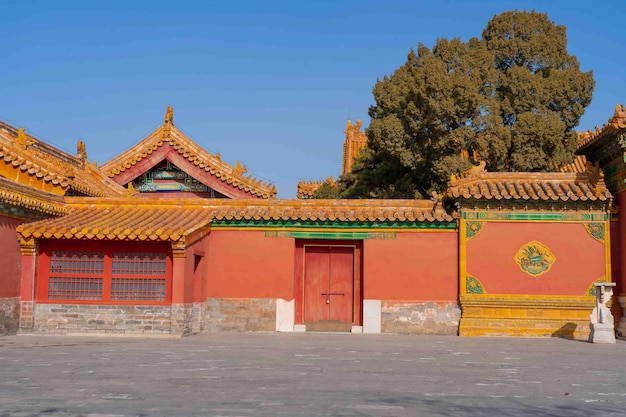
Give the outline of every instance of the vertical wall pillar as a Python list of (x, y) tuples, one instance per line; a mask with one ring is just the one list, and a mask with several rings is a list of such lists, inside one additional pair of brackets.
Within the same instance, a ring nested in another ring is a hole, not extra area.
[(622, 317), (618, 324), (617, 331), (620, 332), (623, 337), (626, 337), (626, 254), (626, 190), (617, 194), (617, 199), (620, 209), (618, 216), (619, 236), (619, 251), (620, 273), (618, 282), (616, 283), (618, 291), (617, 298), (622, 308)]
[(35, 305), (35, 286), (37, 271), (37, 263), (39, 251), (37, 241), (32, 238), (22, 238), (20, 241), (21, 255), (22, 253), (21, 262), (20, 309), (19, 332), (31, 332), (34, 328), (34, 321), (35, 317), (34, 313)]
[(185, 303), (185, 275), (186, 253), (184, 241), (172, 242), (172, 295), (171, 318), (171, 334), (184, 335), (191, 333), (191, 324), (188, 318), (187, 306)]

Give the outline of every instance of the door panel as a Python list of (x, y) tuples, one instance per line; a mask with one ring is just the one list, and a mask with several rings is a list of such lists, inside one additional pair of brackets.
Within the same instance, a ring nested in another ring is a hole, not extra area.
[(345, 247), (332, 247), (330, 251), (331, 266), (330, 271), (330, 303), (329, 320), (336, 320), (342, 322), (353, 322), (353, 309), (354, 253), (353, 248)]
[(327, 247), (307, 247), (305, 251), (305, 285), (304, 292), (305, 320), (312, 322), (324, 320), (328, 320), (329, 312), (328, 304), (326, 304), (326, 297), (321, 294), (329, 291), (329, 270), (330, 264), (329, 251)]
[(353, 323), (354, 297), (354, 247), (308, 246), (305, 248), (304, 289), (304, 322), (335, 321), (347, 323)]

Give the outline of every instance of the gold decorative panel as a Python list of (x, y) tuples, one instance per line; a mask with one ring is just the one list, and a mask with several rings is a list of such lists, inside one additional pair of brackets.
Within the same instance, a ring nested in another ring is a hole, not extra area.
[(521, 270), (532, 276), (538, 276), (545, 273), (550, 270), (556, 259), (548, 247), (537, 241), (531, 241), (520, 248), (515, 256), (515, 260)]

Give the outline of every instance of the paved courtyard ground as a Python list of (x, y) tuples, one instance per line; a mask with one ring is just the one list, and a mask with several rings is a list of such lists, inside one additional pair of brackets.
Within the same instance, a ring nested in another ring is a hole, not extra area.
[(0, 417), (47, 417), (210, 416), (564, 416), (626, 416), (626, 341), (603, 345), (560, 339), (479, 338), (385, 335), (248, 333), (198, 335), (186, 338), (122, 338), (31, 336), (0, 337)]

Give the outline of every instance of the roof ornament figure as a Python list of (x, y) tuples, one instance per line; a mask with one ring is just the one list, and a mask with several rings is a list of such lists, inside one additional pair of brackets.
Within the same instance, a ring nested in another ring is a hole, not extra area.
[(249, 170), (244, 166), (238, 161), (237, 160), (236, 165), (234, 170), (234, 174), (238, 176), (241, 176)]
[(464, 179), (473, 180), (478, 179), (484, 176), (487, 171), (485, 170), (486, 162), (481, 160), (477, 166), (473, 166), (465, 172), (450, 176), (450, 183), (457, 182)]
[(620, 104), (616, 105), (615, 110), (613, 117), (609, 120), (609, 124), (611, 124), (618, 128), (622, 128), (626, 127), (626, 110), (624, 106), (624, 104)]
[(77, 143), (77, 158), (80, 162), (84, 164), (86, 162), (87, 158), (86, 146), (80, 139)]
[(589, 161), (586, 164), (586, 172), (588, 179), (589, 183), (595, 188), (594, 192), (596, 196), (599, 196), (608, 190), (604, 181), (604, 172), (600, 167), (599, 162), (593, 163)]
[(171, 105), (168, 105), (167, 108), (164, 120), (164, 124), (169, 124), (173, 125), (173, 109)]
[(15, 144), (18, 148), (22, 149), (26, 149), (26, 148), (34, 143), (34, 141), (27, 136), (23, 127), (18, 130), (18, 134), (15, 140)]

